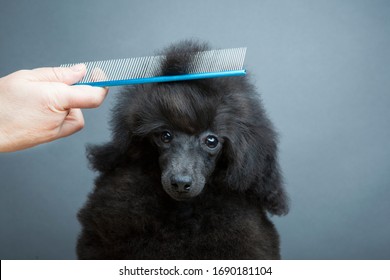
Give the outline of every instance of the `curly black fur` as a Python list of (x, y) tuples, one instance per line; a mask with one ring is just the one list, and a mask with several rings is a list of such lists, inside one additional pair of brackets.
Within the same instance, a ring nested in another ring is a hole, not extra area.
[[(280, 259), (278, 234), (266, 213), (281, 215), (288, 213), (288, 205), (277, 161), (277, 146), (276, 135), (255, 90), (246, 77), (224, 78), (154, 84), (145, 84), (126, 88), (118, 98), (117, 104), (113, 111), (112, 128), (112, 141), (104, 145), (88, 147), (88, 156), (93, 168), (100, 172), (96, 185), (86, 204), (80, 211), (78, 216), (82, 226), (77, 248), (78, 257), (84, 259)], [(162, 65), (161, 72), (166, 75), (185, 73), (187, 65), (191, 60), (191, 53), (207, 49), (206, 45), (186, 40), (165, 50), (166, 58)]]

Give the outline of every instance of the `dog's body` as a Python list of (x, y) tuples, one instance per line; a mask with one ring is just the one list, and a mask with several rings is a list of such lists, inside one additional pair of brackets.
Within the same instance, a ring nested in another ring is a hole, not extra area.
[[(83, 227), (77, 249), (79, 258), (88, 259), (280, 259), (278, 235), (266, 212), (278, 215), (287, 213), (288, 207), (277, 164), (276, 136), (254, 89), (248, 82), (246, 77), (224, 78), (172, 83), (140, 85), (129, 88), (122, 94), (115, 109), (113, 121), (113, 140), (107, 144), (90, 148), (89, 157), (93, 167), (102, 173), (97, 179), (95, 189), (84, 208), (79, 212), (79, 219)], [(166, 59), (161, 70), (164, 75), (185, 73), (192, 52), (204, 50), (206, 46), (190, 42), (185, 42), (170, 48), (165, 52)]]

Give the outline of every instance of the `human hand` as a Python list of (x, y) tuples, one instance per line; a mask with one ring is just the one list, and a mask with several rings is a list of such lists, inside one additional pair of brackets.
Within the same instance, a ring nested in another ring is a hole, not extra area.
[(39, 68), (31, 70), (20, 70), (0, 79), (0, 152), (8, 152), (20, 150), (31, 147), (73, 134), (84, 127), (84, 119), (80, 108), (94, 108), (99, 106), (103, 101), (109, 89), (84, 85), (70, 86), (82, 79), (86, 72), (85, 65), (80, 64), (69, 68)]

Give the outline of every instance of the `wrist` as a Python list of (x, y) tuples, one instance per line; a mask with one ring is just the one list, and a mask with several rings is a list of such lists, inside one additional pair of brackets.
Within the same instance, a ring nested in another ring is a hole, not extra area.
[(0, 152), (10, 152), (22, 149), (20, 148), (17, 140), (22, 138), (20, 134), (20, 130), (14, 126), (15, 115), (15, 111), (10, 104), (13, 104), (10, 102), (9, 89), (11, 83), (10, 75), (4, 77), (0, 78), (0, 103), (1, 107), (0, 114)]
[(9, 152), (14, 151), (13, 147), (12, 146), (12, 140), (11, 142), (7, 134), (7, 133), (4, 132), (3, 129), (0, 128), (0, 152)]

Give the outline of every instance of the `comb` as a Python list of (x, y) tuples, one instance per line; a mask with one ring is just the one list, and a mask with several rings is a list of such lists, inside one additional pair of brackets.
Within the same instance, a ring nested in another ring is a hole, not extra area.
[[(192, 58), (191, 62), (188, 66), (185, 74), (161, 76), (161, 66), (166, 56), (162, 55), (130, 58), (88, 62), (84, 62), (87, 68), (87, 72), (83, 79), (79, 81), (76, 85), (88, 85), (104, 87), (146, 83), (167, 82), (188, 80), (237, 76), (243, 76), (247, 73), (243, 67), (246, 52), (246, 48), (231, 48), (229, 49), (222, 49), (202, 51), (191, 54)], [(70, 64), (63, 64), (59, 67), (70, 67), (79, 63), (72, 63)]]

